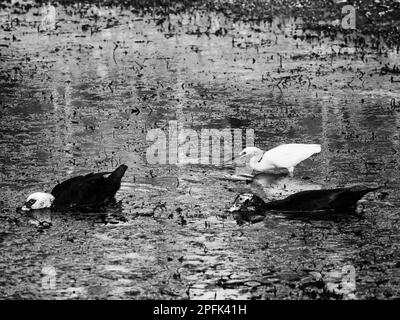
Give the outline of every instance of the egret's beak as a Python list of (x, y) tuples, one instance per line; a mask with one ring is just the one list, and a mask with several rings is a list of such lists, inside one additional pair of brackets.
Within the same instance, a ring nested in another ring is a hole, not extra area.
[(245, 154), (237, 156), (232, 159), (226, 160), (224, 163), (224, 165), (229, 163), (233, 163), (236, 162), (236, 161), (241, 159), (247, 155)]

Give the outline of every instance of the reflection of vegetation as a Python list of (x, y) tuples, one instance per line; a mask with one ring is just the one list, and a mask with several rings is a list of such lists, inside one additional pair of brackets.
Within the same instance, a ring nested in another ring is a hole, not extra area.
[[(343, 18), (342, 9), (345, 4), (354, 6), (356, 14), (356, 31), (365, 34), (372, 34), (378, 37), (382, 36), (386, 41), (388, 45), (398, 45), (400, 41), (400, 3), (389, 0), (372, 1), (362, 0), (344, 1), (336, 0), (320, 0), (316, 1), (302, 0), (195, 0), (127, 0), (123, 1), (117, 0), (78, 1), (72, 0), (59, 0), (53, 2), (63, 5), (75, 4), (76, 9), (88, 8), (94, 5), (104, 7), (114, 6), (127, 8), (141, 14), (150, 14), (158, 16), (164, 16), (170, 14), (177, 14), (195, 9), (218, 12), (236, 20), (259, 21), (271, 20), (278, 15), (292, 15), (302, 18), (307, 28), (328, 31), (343, 29), (338, 21)], [(28, 9), (33, 6), (47, 4), (48, 0), (37, 0), (36, 2), (30, 1), (19, 1), (12, 4), (17, 8)], [(0, 7), (11, 5), (6, 1), (1, 1)], [(353, 29), (346, 32), (354, 32)]]

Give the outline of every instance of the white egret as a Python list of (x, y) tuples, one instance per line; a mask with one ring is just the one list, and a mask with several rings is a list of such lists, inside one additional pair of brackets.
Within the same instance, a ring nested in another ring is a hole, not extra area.
[(263, 172), (277, 168), (286, 168), (289, 172), (290, 176), (293, 176), (294, 168), (299, 163), (317, 153), (321, 152), (321, 146), (318, 144), (284, 144), (267, 151), (264, 151), (256, 147), (247, 147), (241, 151), (239, 159), (245, 157), (246, 159), (250, 158), (249, 165), (252, 170)]

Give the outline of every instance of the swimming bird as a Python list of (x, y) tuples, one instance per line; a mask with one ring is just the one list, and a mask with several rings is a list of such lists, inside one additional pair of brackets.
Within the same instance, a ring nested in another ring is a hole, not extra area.
[(288, 213), (324, 212), (335, 213), (354, 213), (356, 208), (357, 203), (362, 197), (368, 193), (379, 189), (379, 187), (372, 188), (361, 186), (348, 187), (331, 189), (302, 191), (291, 195), (281, 200), (277, 200), (265, 203), (263, 199), (253, 194), (241, 194), (237, 196), (232, 207), (229, 210), (229, 212), (241, 212), (250, 217), (259, 217), (266, 216), (267, 212)]
[[(25, 204), (21, 209), (27, 211), (48, 208), (57, 211), (63, 210), (82, 209), (96, 208), (104, 206), (112, 202), (116, 193), (119, 189), (121, 184), (121, 180), (128, 167), (125, 165), (120, 165), (115, 171), (111, 172), (92, 173), (82, 176), (73, 177), (55, 186), (51, 193), (35, 192), (28, 197)], [(105, 177), (108, 173), (109, 177)]]
[(240, 152), (238, 159), (245, 157), (250, 158), (249, 165), (252, 170), (263, 172), (277, 168), (286, 168), (289, 172), (290, 176), (293, 176), (295, 166), (304, 160), (312, 156), (313, 154), (321, 152), (321, 145), (317, 144), (284, 144), (267, 151), (264, 151), (256, 147), (247, 147)]

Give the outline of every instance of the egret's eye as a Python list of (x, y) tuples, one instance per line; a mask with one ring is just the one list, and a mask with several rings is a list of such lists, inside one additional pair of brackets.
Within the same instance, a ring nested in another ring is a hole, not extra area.
[(31, 205), (35, 203), (37, 201), (35, 199), (31, 199), (25, 204)]

